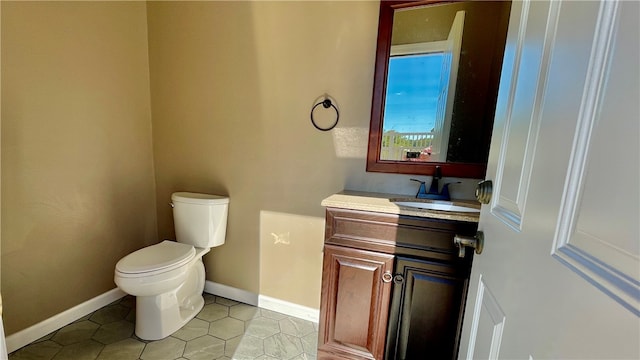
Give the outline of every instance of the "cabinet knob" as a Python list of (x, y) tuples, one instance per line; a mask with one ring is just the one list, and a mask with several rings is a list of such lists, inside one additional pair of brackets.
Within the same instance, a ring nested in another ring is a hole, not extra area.
[(392, 281), (393, 280), (393, 276), (391, 272), (392, 271), (386, 271), (382, 276), (382, 280), (384, 283), (388, 283)]
[(401, 284), (404, 282), (404, 278), (402, 274), (396, 274), (393, 279), (394, 284), (400, 285)]

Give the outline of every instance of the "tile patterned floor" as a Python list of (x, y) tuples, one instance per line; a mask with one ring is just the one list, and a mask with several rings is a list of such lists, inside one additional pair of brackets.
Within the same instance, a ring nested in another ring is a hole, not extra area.
[(72, 323), (10, 354), (9, 360), (122, 360), (133, 359), (156, 360), (263, 359), (284, 359), (307, 360), (316, 359), (317, 335), (317, 324), (315, 323), (205, 293), (205, 306), (197, 316), (174, 334), (160, 341), (147, 341), (137, 338), (134, 333), (135, 309), (135, 297), (127, 296)]

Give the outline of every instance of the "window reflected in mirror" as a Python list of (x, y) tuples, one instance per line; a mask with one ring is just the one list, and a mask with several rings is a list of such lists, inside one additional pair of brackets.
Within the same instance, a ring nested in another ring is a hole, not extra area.
[(382, 146), (380, 160), (425, 161), (446, 161), (453, 106), (453, 96), (455, 92), (464, 25), (465, 11), (457, 11), (447, 39), (443, 40), (399, 45), (392, 45), (390, 52), (385, 105)]

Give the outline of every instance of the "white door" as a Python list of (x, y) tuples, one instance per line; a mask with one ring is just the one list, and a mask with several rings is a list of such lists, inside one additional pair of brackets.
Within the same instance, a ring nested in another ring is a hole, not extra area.
[(640, 359), (640, 227), (640, 117), (639, 26), (640, 3), (636, 1), (532, 1), (513, 2), (487, 175), (493, 182), (493, 196), (489, 204), (482, 206), (479, 229), (484, 232), (484, 252), (474, 258), (459, 356), (463, 358), (586, 359)]

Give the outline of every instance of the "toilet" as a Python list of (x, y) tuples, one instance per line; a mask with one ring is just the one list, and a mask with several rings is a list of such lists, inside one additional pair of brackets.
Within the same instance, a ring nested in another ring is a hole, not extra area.
[(229, 198), (223, 196), (184, 192), (176, 192), (171, 195), (176, 241), (167, 240), (138, 250), (122, 258), (116, 265), (114, 280), (117, 286), (126, 293), (136, 297), (136, 314), (135, 335), (144, 340), (158, 340), (169, 336), (190, 321), (204, 306), (203, 292), (205, 281), (205, 271), (201, 256), (209, 252), (210, 248), (222, 245), (225, 241)]

